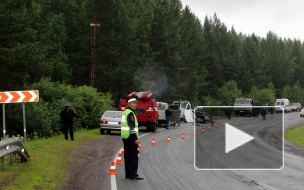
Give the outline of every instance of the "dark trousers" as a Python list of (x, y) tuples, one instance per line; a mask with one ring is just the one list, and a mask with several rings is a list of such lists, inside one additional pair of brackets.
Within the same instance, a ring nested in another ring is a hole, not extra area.
[(168, 129), (170, 125), (170, 121), (171, 123), (170, 119), (171, 117), (170, 116), (166, 116), (166, 121), (165, 128)]
[(125, 177), (128, 178), (132, 178), (138, 176), (137, 172), (138, 168), (138, 153), (137, 148), (138, 146), (134, 143), (136, 142), (129, 140), (131, 139), (123, 139), (124, 147), (124, 155), (125, 173)]
[(70, 130), (70, 136), (71, 140), (74, 140), (74, 134), (73, 123), (65, 123), (64, 125), (64, 129), (65, 139), (68, 140), (68, 133)]
[(227, 114), (228, 119), (232, 118), (231, 117), (231, 113), (230, 112), (228, 113)]

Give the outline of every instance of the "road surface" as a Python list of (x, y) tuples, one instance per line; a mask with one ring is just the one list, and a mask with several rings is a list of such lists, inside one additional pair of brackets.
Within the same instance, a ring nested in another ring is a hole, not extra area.
[[(114, 160), (123, 145), (119, 135), (115, 135), (105, 138), (106, 144), (101, 142), (96, 146), (99, 150), (102, 149), (103, 153), (99, 153), (100, 161), (89, 162), (84, 159), (81, 169), (75, 165), (72, 171), (79, 170), (78, 175), (70, 175), (67, 182), (74, 185), (73, 189), (120, 189), (129, 190), (134, 189), (153, 190), (157, 189), (166, 190), (192, 189), (196, 190), (209, 189), (243, 189), (303, 189), (304, 185), (304, 153), (303, 149), (297, 148), (291, 143), (285, 141), (284, 164), (284, 168), (280, 170), (196, 170), (194, 166), (194, 144), (198, 142), (203, 142), (203, 151), (199, 153), (206, 161), (208, 167), (214, 163), (214, 166), (218, 167), (216, 160), (221, 160), (217, 154), (204, 154), (207, 149), (211, 150), (223, 144), (224, 138), (220, 138), (223, 134), (224, 128), (217, 129), (213, 126), (212, 131), (205, 131), (205, 134), (200, 134), (201, 127), (197, 127), (196, 138), (192, 137), (194, 129), (193, 124), (188, 123), (165, 130), (161, 128), (156, 133), (150, 133), (140, 132), (141, 147), (138, 174), (146, 179), (139, 181), (133, 181), (124, 178), (124, 165), (116, 165), (117, 176), (110, 176), (106, 174), (110, 168), (111, 161)], [(280, 150), (280, 132), (278, 114), (268, 115), (265, 121), (260, 118), (262, 117), (254, 118), (252, 123), (248, 123), (249, 117), (242, 117), (232, 118), (229, 122), (233, 125), (241, 124), (243, 130), (258, 139), (258, 142), (249, 142), (248, 145), (255, 150), (262, 146), (267, 147), (269, 151), (275, 152)], [(285, 130), (297, 126), (303, 125), (304, 119), (300, 117), (298, 112), (285, 114)], [(256, 159), (254, 154), (249, 151), (246, 159)], [(154, 137), (156, 146), (150, 146)], [(253, 127), (258, 129), (259, 132), (250, 131)], [(168, 136), (170, 136), (171, 143), (166, 143)], [(185, 133), (185, 140), (180, 139)], [(225, 120), (219, 120), (219, 122), (225, 122)], [(261, 156), (256, 153), (257, 158)], [(69, 189), (67, 185), (64, 189)], [(121, 160), (124, 162), (123, 155)], [(276, 165), (269, 167), (278, 167)], [(233, 162), (229, 163), (233, 166)]]

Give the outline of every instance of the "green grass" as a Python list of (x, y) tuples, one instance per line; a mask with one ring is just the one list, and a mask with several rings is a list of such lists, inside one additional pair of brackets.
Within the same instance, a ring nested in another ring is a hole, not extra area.
[(297, 127), (287, 130), (285, 133), (285, 138), (289, 141), (297, 144), (298, 145), (300, 146), (298, 147), (304, 148), (304, 125), (302, 126)]
[(0, 172), (0, 190), (37, 190), (41, 189), (45, 190), (58, 189), (63, 184), (67, 174), (66, 170), (69, 164), (73, 162), (73, 158), (67, 157), (67, 153), (75, 149), (78, 149), (84, 142), (99, 140), (107, 135), (100, 135), (99, 129), (94, 130), (82, 131), (77, 131), (75, 134), (75, 141), (66, 141), (63, 135), (57, 136), (52, 138), (33, 141), (28, 141), (27, 143), (23, 143), (25, 147), (29, 152), (30, 158), (28, 162), (20, 163), (20, 159), (17, 163), (8, 164), (8, 156), (5, 157), (5, 165), (4, 172)]

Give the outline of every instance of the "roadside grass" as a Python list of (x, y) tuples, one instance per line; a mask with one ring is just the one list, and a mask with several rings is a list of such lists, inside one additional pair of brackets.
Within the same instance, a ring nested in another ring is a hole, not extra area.
[(29, 162), (18, 163), (20, 159), (10, 165), (8, 163), (8, 156), (5, 157), (5, 163), (4, 172), (0, 172), (0, 190), (35, 190), (39, 189), (48, 190), (58, 189), (62, 186), (67, 175), (66, 169), (76, 159), (67, 157), (67, 153), (75, 149), (78, 149), (84, 142), (99, 140), (108, 135), (101, 135), (98, 128), (93, 130), (79, 131), (75, 131), (75, 141), (65, 140), (63, 135), (61, 135), (47, 139), (41, 139), (34, 141), (22, 142), (28, 151), (30, 156)]
[(285, 137), (287, 140), (296, 144), (300, 146), (298, 147), (304, 148), (304, 124), (303, 126), (295, 127), (286, 131), (285, 133)]

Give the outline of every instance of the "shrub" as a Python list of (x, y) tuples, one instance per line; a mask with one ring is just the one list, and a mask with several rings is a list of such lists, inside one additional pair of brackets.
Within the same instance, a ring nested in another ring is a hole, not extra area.
[[(102, 114), (107, 110), (112, 110), (113, 101), (110, 93), (103, 93), (97, 92), (97, 89), (86, 86), (74, 86), (51, 82), (50, 78), (43, 78), (40, 82), (30, 85), (27, 89), (35, 90), (39, 90), (39, 102), (35, 103), (26, 103), (26, 116), (27, 134), (30, 138), (39, 137), (49, 137), (55, 134), (60, 134), (62, 130), (62, 125), (60, 115), (61, 110), (63, 109), (65, 104), (70, 104), (76, 115), (74, 119), (74, 129), (84, 128), (88, 128), (90, 129), (99, 127), (99, 120)], [(9, 105), (6, 114), (8, 115), (7, 124), (7, 134), (13, 135), (16, 134), (23, 134), (22, 115), (22, 104)]]

